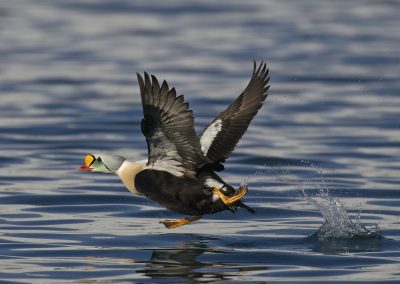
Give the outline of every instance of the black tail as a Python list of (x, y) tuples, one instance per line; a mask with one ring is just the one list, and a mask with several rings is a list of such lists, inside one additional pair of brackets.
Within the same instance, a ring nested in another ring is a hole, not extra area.
[(243, 203), (240, 199), (237, 203), (236, 201), (236, 205), (247, 210), (251, 213), (254, 214), (256, 213), (255, 209), (252, 208)]

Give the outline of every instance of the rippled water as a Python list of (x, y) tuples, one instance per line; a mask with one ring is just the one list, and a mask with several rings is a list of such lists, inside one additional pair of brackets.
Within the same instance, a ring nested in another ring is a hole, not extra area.
[[(400, 136), (400, 55), (400, 3), (396, 1), (167, 1), (49, 1), (1, 1), (0, 6), (0, 259), (0, 281), (24, 283), (63, 282), (207, 282), (346, 281), (397, 282), (400, 278), (400, 232), (399, 228)], [(250, 190), (245, 200), (258, 211), (254, 216), (243, 210), (234, 215), (228, 212), (211, 215), (193, 224), (169, 232), (158, 223), (159, 219), (181, 217), (143, 198), (130, 195), (115, 176), (77, 173), (76, 169), (87, 152), (106, 152), (122, 154), (132, 160), (146, 158), (146, 144), (138, 126), (142, 113), (135, 73), (145, 70), (167, 80), (192, 103), (199, 131), (245, 88), (251, 72), (253, 59), (268, 59), (271, 75), (271, 91), (267, 101), (227, 165), (222, 177), (236, 186), (247, 179)], [(306, 193), (311, 196), (318, 193), (322, 175), (331, 195), (341, 202), (352, 220), (360, 213), (360, 224), (379, 224), (382, 237), (324, 240), (310, 238), (324, 222), (319, 210), (307, 202), (302, 192), (303, 184), (307, 183)]]

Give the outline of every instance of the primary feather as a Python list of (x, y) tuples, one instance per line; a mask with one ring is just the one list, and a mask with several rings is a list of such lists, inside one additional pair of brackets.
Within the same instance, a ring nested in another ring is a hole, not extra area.
[(269, 78), (268, 75), (269, 71), (265, 62), (261, 62), (260, 66), (257, 68), (255, 61), (252, 77), (248, 85), (238, 98), (236, 98), (230, 106), (216, 117), (204, 130), (200, 138), (201, 143), (201, 147), (205, 155), (212, 161), (217, 164), (225, 161), (233, 151), (240, 139), (246, 131), (251, 121), (263, 104), (267, 96)]
[(200, 149), (200, 141), (194, 130), (194, 121), (192, 112), (189, 108), (189, 104), (184, 102), (183, 95), (177, 96), (174, 88), (169, 89), (167, 82), (165, 80), (160, 87), (158, 80), (153, 76), (150, 77), (146, 72), (143, 77), (137, 73), (141, 94), (144, 118), (142, 119), (141, 128), (143, 133), (146, 138), (148, 149), (148, 165), (156, 169), (165, 170), (170, 172), (178, 176), (194, 176), (199, 165), (205, 161)]

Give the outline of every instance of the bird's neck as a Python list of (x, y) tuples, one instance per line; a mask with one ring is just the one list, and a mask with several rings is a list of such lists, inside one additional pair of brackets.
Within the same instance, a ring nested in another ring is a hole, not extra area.
[(126, 188), (130, 191), (135, 194), (140, 195), (140, 194), (136, 189), (134, 179), (135, 181), (135, 176), (141, 171), (145, 169), (146, 167), (147, 160), (140, 161), (136, 162), (131, 162), (127, 160), (125, 160), (121, 166), (115, 173), (119, 176)]

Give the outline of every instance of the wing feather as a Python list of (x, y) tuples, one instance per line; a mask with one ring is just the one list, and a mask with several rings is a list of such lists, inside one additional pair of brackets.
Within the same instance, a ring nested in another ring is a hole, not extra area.
[(199, 138), (194, 129), (194, 119), (188, 103), (184, 103), (183, 95), (177, 96), (175, 88), (169, 89), (168, 83), (164, 80), (161, 86), (155, 76), (144, 73), (144, 78), (139, 74), (137, 74), (141, 94), (144, 117), (141, 124), (142, 132), (146, 138), (148, 149), (148, 161), (147, 165), (155, 169), (167, 171), (178, 176), (195, 176), (197, 167), (203, 163), (205, 159), (201, 151)]
[(263, 104), (268, 94), (269, 84), (269, 70), (266, 63), (262, 61), (258, 68), (255, 60), (252, 76), (248, 85), (238, 98), (225, 110), (216, 117), (204, 130), (200, 138), (203, 153), (216, 164), (225, 161), (233, 151), (240, 139), (246, 131), (251, 121)]

